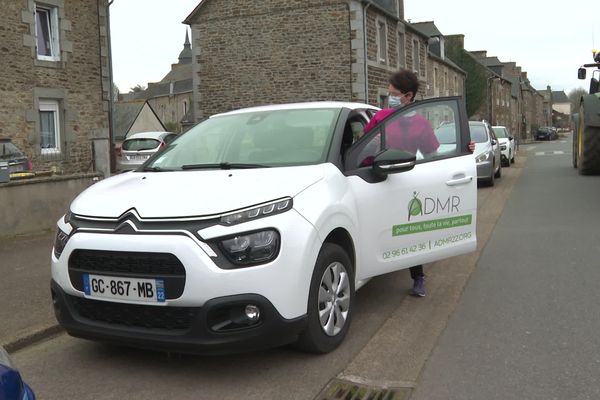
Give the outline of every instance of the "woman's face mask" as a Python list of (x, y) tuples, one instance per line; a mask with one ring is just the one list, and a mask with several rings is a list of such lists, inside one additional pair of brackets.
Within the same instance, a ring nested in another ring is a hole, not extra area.
[(388, 103), (389, 107), (398, 107), (402, 106), (401, 100), (402, 98), (402, 96), (389, 96), (388, 99)]

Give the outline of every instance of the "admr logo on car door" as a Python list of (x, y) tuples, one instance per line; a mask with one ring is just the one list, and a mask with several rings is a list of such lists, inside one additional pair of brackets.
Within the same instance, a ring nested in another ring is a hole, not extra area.
[(395, 225), (392, 228), (392, 236), (399, 236), (459, 227), (464, 226), (468, 226), (472, 224), (472, 215), (469, 213), (465, 214), (461, 214), (461, 197), (457, 195), (452, 195), (444, 198), (429, 196), (420, 196), (418, 192), (413, 192), (413, 198), (408, 202), (407, 211), (407, 219), (408, 223)]

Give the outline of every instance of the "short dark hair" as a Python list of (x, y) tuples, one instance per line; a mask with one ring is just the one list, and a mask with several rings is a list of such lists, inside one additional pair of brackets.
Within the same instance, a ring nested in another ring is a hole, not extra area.
[(414, 97), (410, 100), (413, 100), (417, 93), (419, 88), (419, 83), (417, 75), (413, 72), (409, 70), (403, 69), (395, 73), (391, 76), (389, 82), (392, 86), (398, 90), (403, 93), (412, 92)]

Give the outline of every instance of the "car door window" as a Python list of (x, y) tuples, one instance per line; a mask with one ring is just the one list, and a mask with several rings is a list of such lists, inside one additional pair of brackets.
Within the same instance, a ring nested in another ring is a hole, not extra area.
[(398, 110), (383, 121), (356, 144), (359, 149), (352, 152), (352, 156), (348, 156), (347, 168), (354, 169), (369, 166), (377, 153), (389, 149), (396, 149), (405, 151), (415, 155), (418, 162), (425, 162), (431, 160), (456, 156), (462, 154), (461, 150), (465, 141), (462, 132), (456, 99), (445, 101), (427, 101), (419, 102)]

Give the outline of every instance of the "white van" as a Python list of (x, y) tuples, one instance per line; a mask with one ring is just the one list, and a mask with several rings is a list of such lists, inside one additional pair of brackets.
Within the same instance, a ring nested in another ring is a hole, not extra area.
[[(415, 103), (395, 112), (367, 134), (362, 129), (379, 109), (365, 104), (333, 102), (304, 103), (256, 107), (212, 116), (176, 139), (137, 170), (99, 181), (79, 195), (59, 222), (52, 257), (52, 294), (57, 320), (73, 336), (159, 350), (204, 353), (243, 351), (295, 342), (302, 348), (314, 352), (331, 352), (346, 336), (354, 309), (355, 291), (371, 277), (473, 251), (476, 247), (476, 168), (473, 155), (468, 152), (469, 128), (461, 98), (438, 98)], [(443, 131), (438, 152), (424, 156), (388, 147), (394, 130), (410, 127), (410, 121), (417, 115), (425, 117), (434, 133)]]

